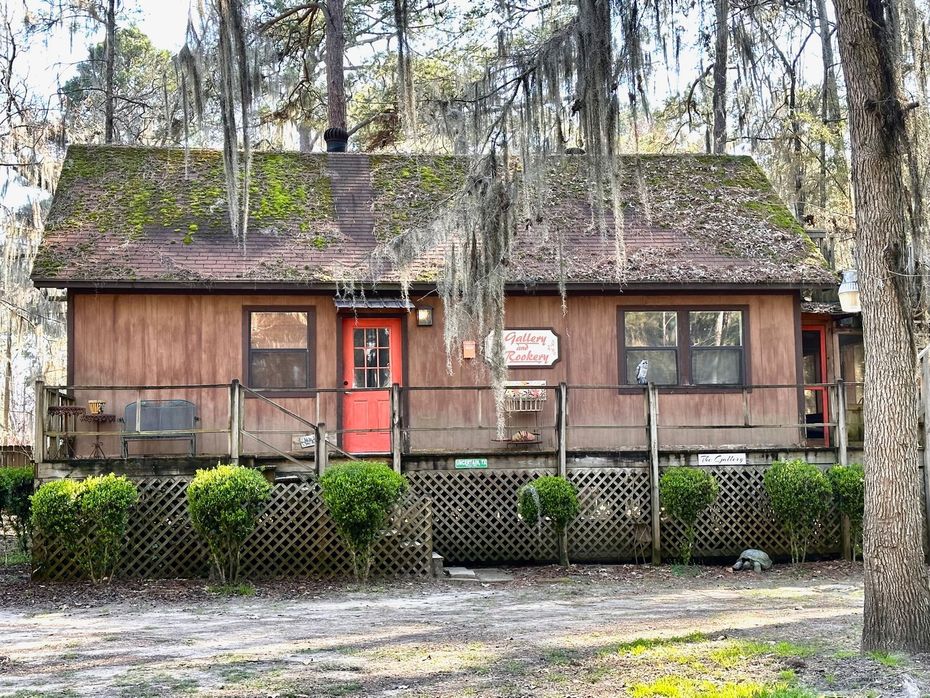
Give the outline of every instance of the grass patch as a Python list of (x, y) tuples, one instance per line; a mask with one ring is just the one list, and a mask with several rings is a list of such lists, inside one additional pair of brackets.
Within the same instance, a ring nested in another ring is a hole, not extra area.
[(617, 644), (601, 652), (601, 654), (613, 654), (618, 653), (640, 655), (650, 650), (676, 645), (706, 642), (708, 638), (704, 633), (696, 632), (688, 635), (668, 637), (648, 638), (641, 638)]
[(5, 567), (17, 567), (30, 563), (30, 555), (19, 550), (12, 550), (4, 553), (0, 558), (0, 566)]
[(543, 659), (547, 664), (556, 665), (565, 665), (570, 664), (580, 658), (580, 653), (576, 651), (564, 648), (553, 648), (544, 654)]
[(902, 656), (882, 651), (873, 651), (866, 654), (869, 658), (887, 667), (892, 668), (900, 667), (903, 663), (904, 660)]
[(718, 684), (705, 680), (697, 680), (672, 675), (663, 677), (651, 682), (636, 684), (631, 687), (630, 692), (633, 698), (754, 698), (760, 695), (763, 689), (761, 685), (753, 682), (737, 683), (730, 682)]
[(158, 674), (147, 677), (138, 675), (142, 672), (130, 671), (116, 683), (121, 698), (162, 698), (167, 695), (174, 696), (195, 693), (199, 687), (198, 681), (191, 679), (177, 678), (167, 674)]
[(669, 675), (648, 683), (635, 684), (629, 689), (633, 698), (815, 698), (815, 694), (804, 689), (787, 683), (782, 683), (771, 686), (767, 686), (754, 682), (729, 682), (717, 683), (706, 680), (696, 680), (673, 675)]
[(253, 596), (255, 593), (255, 588), (249, 584), (243, 583), (233, 585), (229, 584), (212, 586), (208, 587), (208, 592), (222, 596)]
[(756, 657), (766, 655), (781, 658), (803, 658), (812, 656), (815, 652), (814, 648), (785, 641), (778, 642), (773, 644), (757, 641), (736, 640), (708, 653), (708, 658), (723, 667), (730, 668), (736, 666), (743, 661)]
[(677, 577), (690, 578), (699, 576), (703, 571), (700, 566), (694, 565), (673, 564), (671, 567), (672, 574)]

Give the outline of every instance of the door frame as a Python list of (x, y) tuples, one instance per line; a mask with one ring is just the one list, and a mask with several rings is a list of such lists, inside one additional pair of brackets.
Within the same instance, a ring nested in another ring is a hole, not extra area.
[[(805, 324), (800, 327), (802, 335), (801, 357), (802, 361), (801, 368), (803, 372), (803, 332), (818, 332), (820, 336), (820, 368), (821, 376), (820, 383), (830, 383), (828, 372), (827, 335), (828, 326), (820, 324)], [(830, 391), (828, 387), (813, 387), (809, 388), (804, 383), (801, 395), (808, 390), (820, 393), (823, 406), (823, 422), (830, 422), (832, 409), (830, 397)], [(827, 448), (831, 448), (831, 427), (823, 426), (823, 445)], [(819, 441), (819, 439), (805, 439), (808, 440)], [(801, 373), (801, 381), (805, 377)]]
[[(407, 386), (408, 382), (408, 324), (411, 313), (393, 309), (381, 312), (373, 311), (355, 312), (351, 309), (337, 311), (335, 324), (336, 336), (336, 348), (335, 385), (337, 390), (336, 419), (337, 439), (336, 444), (340, 449), (345, 445), (342, 431), (344, 427), (344, 396), (343, 391), (344, 371), (344, 333), (343, 328), (344, 320), (352, 318), (367, 319), (400, 319), (401, 331), (401, 385)], [(402, 418), (406, 414), (405, 405), (401, 406)]]

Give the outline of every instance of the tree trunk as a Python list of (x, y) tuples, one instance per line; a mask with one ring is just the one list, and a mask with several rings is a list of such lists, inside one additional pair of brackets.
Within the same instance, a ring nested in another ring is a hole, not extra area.
[(794, 182), (794, 210), (797, 220), (803, 223), (806, 211), (806, 203), (804, 189), (803, 148), (800, 117), (797, 110), (796, 99), (797, 76), (793, 66), (790, 72), (789, 109), (792, 138), (792, 150), (791, 165)]
[(108, 0), (106, 15), (105, 64), (105, 142), (109, 144), (114, 141), (114, 73), (116, 30), (115, 8), (116, 0)]
[[(838, 125), (833, 121), (839, 118), (838, 97), (830, 23), (827, 15), (826, 0), (815, 0), (816, 18), (821, 47), (821, 51), (823, 74), (823, 81), (821, 93), (821, 121), (826, 125), (829, 121), (831, 133)], [(828, 175), (827, 160), (827, 143), (825, 138), (821, 138), (819, 145), (820, 155), (820, 178), (818, 186), (818, 201), (822, 215), (827, 205), (827, 179)]]
[(325, 58), (327, 82), (327, 93), (328, 127), (347, 128), (346, 103), (346, 97), (344, 75), (345, 29), (344, 0), (332, 0), (327, 3), (326, 17)]
[(9, 308), (7, 311), (8, 320), (4, 356), (4, 383), (2, 413), (2, 429), (0, 433), (6, 443), (13, 443), (12, 427), (10, 418), (11, 412), (12, 370), (12, 345), (13, 323), (13, 311)]
[(315, 140), (313, 136), (313, 129), (312, 124), (308, 121), (301, 120), (297, 125), (299, 140), (299, 152), (306, 153), (312, 152)]
[(917, 365), (912, 322), (912, 305), (907, 278), (897, 273), (904, 265), (909, 234), (904, 178), (906, 145), (905, 112), (901, 100), (900, 57), (895, 45), (892, 9), (875, 0), (835, 0), (840, 54), (846, 78), (857, 232), (856, 239), (865, 346), (865, 502), (864, 547), (865, 593), (862, 650), (930, 651), (930, 588), (922, 548), (917, 416)]
[(727, 131), (726, 114), (727, 79), (728, 57), (728, 28), (729, 0), (715, 0), (716, 21), (715, 60), (713, 70), (713, 153), (722, 155), (726, 150)]

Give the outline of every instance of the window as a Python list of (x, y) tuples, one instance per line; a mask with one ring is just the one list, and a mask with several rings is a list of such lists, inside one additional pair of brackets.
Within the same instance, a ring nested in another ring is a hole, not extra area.
[(246, 309), (247, 333), (247, 361), (246, 370), (248, 386), (254, 389), (279, 390), (306, 390), (313, 387), (314, 381), (313, 358), (313, 331), (314, 317), (312, 309), (290, 309), (282, 310)]
[(651, 382), (660, 385), (726, 386), (742, 385), (745, 380), (745, 311), (738, 309), (668, 309), (620, 310), (622, 339), (621, 356), (622, 382), (633, 385)]
[(638, 372), (645, 372), (647, 380), (657, 384), (678, 384), (678, 350), (677, 313), (673, 311), (636, 311), (625, 313), (624, 335), (626, 351), (625, 359), (627, 383), (638, 383)]
[(735, 310), (720, 310), (706, 311), (689, 311), (689, 327), (691, 370), (691, 382), (696, 385), (740, 385), (743, 381), (743, 312)]

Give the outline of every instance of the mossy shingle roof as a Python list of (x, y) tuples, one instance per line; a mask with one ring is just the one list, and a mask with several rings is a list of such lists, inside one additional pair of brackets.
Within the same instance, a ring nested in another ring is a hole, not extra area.
[[(371, 280), (370, 258), (379, 245), (408, 230), (426, 226), (459, 200), (455, 196), (466, 175), (468, 160), (451, 156), (255, 153), (250, 191), (250, 223), (245, 245), (234, 240), (229, 229), (221, 153), (213, 151), (111, 146), (70, 146), (46, 224), (45, 237), (32, 271), (36, 284), (49, 286), (151, 284), (178, 286), (302, 284), (318, 285)], [(835, 281), (819, 252), (779, 199), (755, 162), (749, 157), (675, 155), (622, 158), (624, 233), (627, 256), (624, 278), (627, 285), (826, 285)], [(513, 284), (557, 284), (563, 267), (567, 284), (613, 285), (615, 246), (596, 224), (589, 201), (589, 184), (584, 156), (550, 157), (542, 220), (520, 220), (509, 266)], [(414, 278), (427, 284), (436, 278), (438, 255), (434, 251), (415, 265)], [(380, 279), (397, 282), (397, 272), (389, 269)], [(564, 242), (561, 265), (558, 252), (559, 239)]]

